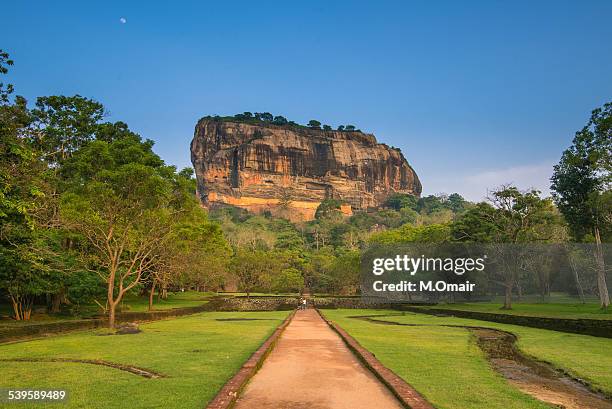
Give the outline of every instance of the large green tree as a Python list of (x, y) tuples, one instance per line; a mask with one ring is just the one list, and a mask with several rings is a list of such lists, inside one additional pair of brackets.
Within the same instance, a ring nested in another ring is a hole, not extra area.
[(488, 249), (493, 252), (496, 259), (507, 261), (503, 265), (491, 271), (491, 280), (503, 286), (505, 295), (503, 309), (512, 309), (512, 292), (516, 288), (522, 268), (523, 257), (505, 257), (511, 254), (509, 244), (516, 252), (521, 248), (518, 244), (549, 241), (556, 235), (560, 221), (552, 203), (551, 199), (542, 199), (539, 192), (535, 190), (523, 192), (512, 186), (505, 186), (494, 191), (490, 194), (489, 203), (482, 203), (468, 210), (457, 220), (453, 223), (451, 231), (454, 239), (459, 241), (483, 243), (489, 243)]
[[(35, 297), (45, 292), (49, 286), (49, 272), (45, 270), (41, 255), (34, 250), (38, 247), (36, 217), (45, 198), (42, 174), (44, 167), (41, 163), (38, 153), (31, 143), (32, 130), (30, 126), (32, 119), (24, 98), (18, 96), (12, 99), (13, 86), (0, 83), (0, 289), (4, 290), (10, 301), (13, 309), (13, 317), (18, 320), (29, 319)], [(9, 66), (13, 64), (7, 53), (0, 50), (0, 75), (7, 74)]]
[[(193, 288), (199, 291), (204, 291), (217, 289), (226, 282), (227, 274), (227, 269), (232, 252), (231, 248), (225, 239), (219, 225), (208, 220), (205, 213), (199, 208), (194, 208), (190, 214), (177, 224), (173, 231), (166, 253), (169, 260), (165, 269), (161, 269), (158, 274), (162, 274), (168, 271), (174, 271), (181, 285)], [(162, 279), (159, 284), (163, 284)]]
[(563, 152), (560, 162), (554, 168), (554, 173), (551, 179), (554, 197), (558, 207), (569, 225), (575, 240), (588, 242), (591, 237), (596, 246), (595, 254), (598, 278), (598, 290), (601, 308), (609, 308), (610, 299), (606, 281), (606, 276), (602, 242), (609, 241), (612, 230), (612, 195), (610, 191), (612, 184), (612, 102), (592, 111), (591, 117), (586, 126), (576, 133), (571, 146)]
[(89, 244), (88, 260), (91, 267), (104, 281), (107, 287), (107, 303), (110, 327), (114, 326), (116, 309), (126, 293), (139, 284), (156, 263), (177, 219), (182, 211), (180, 204), (184, 195), (181, 191), (177, 197), (174, 190), (175, 169), (164, 164), (152, 150), (152, 143), (132, 135), (112, 142), (94, 141), (74, 153), (63, 167), (63, 174), (69, 186), (62, 195), (61, 206), (62, 221), (66, 227), (83, 237)]
[(246, 293), (248, 298), (256, 288), (261, 287), (264, 282), (271, 279), (270, 271), (275, 261), (268, 252), (261, 250), (238, 249), (231, 261), (230, 266), (230, 270), (236, 279), (240, 290)]

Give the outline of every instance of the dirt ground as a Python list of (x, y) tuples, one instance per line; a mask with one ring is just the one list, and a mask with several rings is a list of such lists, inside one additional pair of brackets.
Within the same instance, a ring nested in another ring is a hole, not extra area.
[(382, 409), (402, 407), (393, 395), (361, 364), (340, 338), (322, 319), (316, 311), (309, 309), (298, 311), (262, 367), (245, 388), (235, 407), (239, 409), (332, 409), (369, 409), (373, 408)]

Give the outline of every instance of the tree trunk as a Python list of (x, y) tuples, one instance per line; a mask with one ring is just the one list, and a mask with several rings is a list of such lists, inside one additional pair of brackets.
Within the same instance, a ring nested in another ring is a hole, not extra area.
[(50, 312), (53, 313), (59, 313), (60, 311), (61, 304), (65, 296), (65, 292), (64, 288), (61, 288), (58, 293), (52, 294), (51, 305)]
[(153, 303), (155, 288), (155, 280), (153, 280), (150, 290), (149, 295), (149, 303), (148, 310), (151, 311), (152, 311), (153, 307)]
[(161, 299), (166, 300), (168, 297), (167, 284), (165, 283), (163, 283), (161, 287)]
[(512, 309), (512, 297), (513, 283), (506, 283), (505, 286), (505, 290), (504, 305), (501, 309), (508, 310)]
[(109, 327), (110, 329), (114, 329), (115, 323), (115, 317), (116, 305), (118, 305), (114, 303), (110, 303), (109, 308)]
[(109, 315), (109, 328), (113, 330), (115, 323), (115, 314), (116, 308), (118, 301), (114, 299), (114, 272), (109, 277), (107, 284), (107, 300)]
[(610, 304), (610, 300), (606, 280), (605, 264), (599, 228), (596, 226), (594, 229), (594, 233), (596, 242), (595, 259), (596, 259), (597, 277), (598, 291), (600, 300), (600, 304), (602, 309), (607, 309)]
[(11, 295), (10, 297), (13, 310), (14, 314), (14, 319), (18, 321), (22, 320), (21, 309), (19, 301), (15, 297)]
[(574, 277), (579, 296), (582, 304), (586, 304), (584, 293), (584, 291), (579, 278), (579, 275), (577, 267), (571, 255), (572, 254), (568, 254), (568, 260), (571, 268), (574, 274)]
[(15, 296), (11, 294), (10, 297), (13, 310), (14, 314), (14, 319), (18, 321), (30, 319), (33, 305), (33, 298), (30, 299), (26, 296)]

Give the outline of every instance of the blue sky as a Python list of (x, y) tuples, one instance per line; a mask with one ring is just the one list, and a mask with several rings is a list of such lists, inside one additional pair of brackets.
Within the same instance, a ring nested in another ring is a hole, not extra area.
[(488, 188), (512, 181), (522, 187), (547, 188), (552, 167), (571, 140), (575, 131), (584, 125), (592, 109), (612, 100), (612, 1), (407, 1), (211, 2), (107, 1), (103, 2), (63, 1), (4, 2), (1, 47), (12, 54), (15, 64), (9, 78), (19, 93), (34, 102), (36, 96), (77, 93), (103, 101), (109, 112), (109, 120), (123, 120), (143, 136), (156, 141), (156, 151), (168, 162), (181, 167), (190, 166), (189, 145), (197, 119), (208, 114), (232, 114), (244, 111), (268, 111), (302, 123), (314, 118), (332, 125), (352, 123), (390, 145), (400, 147), (421, 178), (425, 194), (457, 191), (472, 199), (480, 199)]

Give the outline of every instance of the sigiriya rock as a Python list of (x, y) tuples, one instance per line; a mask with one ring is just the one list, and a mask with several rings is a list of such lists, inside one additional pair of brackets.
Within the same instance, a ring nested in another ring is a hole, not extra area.
[(333, 131), (252, 121), (248, 122), (208, 117), (204, 117), (197, 123), (191, 147), (191, 157), (196, 175), (200, 200), (204, 206), (233, 205), (258, 213), (268, 210), (273, 214), (282, 208), (294, 219), (311, 220), (320, 202), (327, 198), (339, 199), (343, 204), (341, 209), (344, 214), (351, 214), (353, 209), (364, 209), (380, 206), (388, 196), (394, 193), (405, 193), (419, 196), (422, 190), (420, 181), (400, 150), (377, 142), (375, 136), (358, 131)]

